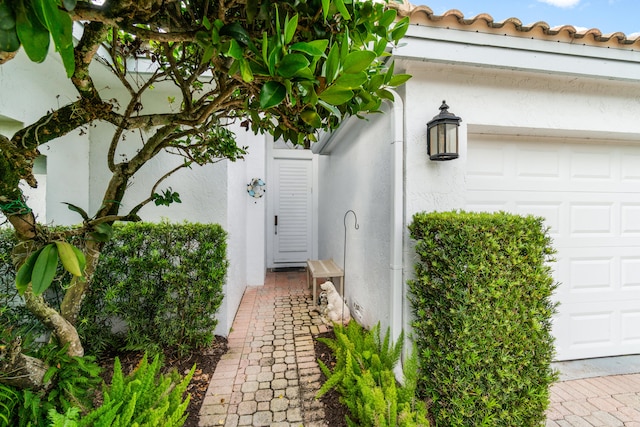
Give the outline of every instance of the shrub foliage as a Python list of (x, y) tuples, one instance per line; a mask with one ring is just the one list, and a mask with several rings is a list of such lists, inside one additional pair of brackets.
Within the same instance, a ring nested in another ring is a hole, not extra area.
[(541, 218), (525, 217), (504, 213), (484, 213), (448, 212), (416, 214), (409, 228), (417, 251), (416, 279), (409, 282), (411, 303), (415, 319), (413, 323), (414, 336), (419, 351), (420, 387), (432, 400), (432, 412), (437, 425), (461, 426), (537, 426), (544, 422), (544, 413), (549, 401), (549, 385), (556, 379), (550, 365), (554, 352), (551, 323), (555, 307), (550, 298), (557, 285), (552, 278), (549, 263), (554, 252), (546, 229)]
[[(91, 289), (81, 311), (79, 330), (88, 349), (96, 353), (113, 345), (114, 338), (121, 338), (126, 349), (145, 349), (153, 352), (169, 347), (185, 350), (206, 346), (212, 342), (214, 329), (217, 324), (216, 314), (223, 299), (223, 287), (228, 265), (226, 258), (226, 233), (220, 226), (188, 223), (175, 224), (130, 223), (116, 228), (114, 236), (104, 247)], [(117, 329), (118, 320), (124, 321), (127, 329), (121, 334), (112, 335), (113, 320)]]
[[(226, 233), (219, 225), (186, 223), (178, 224), (130, 223), (114, 228), (114, 234), (103, 250), (90, 290), (83, 304), (77, 327), (83, 339), (87, 353), (97, 355), (103, 352), (121, 348), (149, 350), (152, 354), (162, 348), (176, 348), (183, 351), (211, 344), (217, 322), (216, 315), (223, 298), (223, 287), (228, 266), (226, 258)], [(11, 263), (10, 253), (15, 240), (12, 232), (0, 230), (0, 250), (0, 271), (0, 322), (11, 327), (14, 335), (24, 335), (30, 332), (36, 336), (44, 332), (41, 325), (25, 307), (22, 298), (18, 295), (15, 284), (15, 271)], [(54, 307), (59, 305), (59, 295), (69, 283), (70, 277), (59, 268), (60, 278), (44, 295), (48, 303)], [(0, 335), (0, 346), (9, 342)]]

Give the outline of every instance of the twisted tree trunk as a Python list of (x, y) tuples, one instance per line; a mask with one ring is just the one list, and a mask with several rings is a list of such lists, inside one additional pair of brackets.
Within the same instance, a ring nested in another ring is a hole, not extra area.
[(0, 377), (0, 382), (21, 389), (40, 389), (47, 386), (44, 383), (44, 376), (48, 368), (44, 362), (39, 359), (22, 354), (21, 339), (18, 337), (5, 348), (0, 349), (0, 371), (2, 374)]

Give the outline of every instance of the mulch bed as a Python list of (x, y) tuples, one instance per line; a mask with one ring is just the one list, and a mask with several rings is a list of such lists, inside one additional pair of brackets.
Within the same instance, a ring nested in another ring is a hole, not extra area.
[[(176, 369), (181, 375), (187, 374), (195, 363), (196, 370), (187, 390), (191, 395), (191, 399), (186, 411), (187, 417), (184, 427), (197, 427), (199, 420), (199, 412), (212, 375), (220, 358), (227, 350), (227, 339), (216, 335), (213, 345), (208, 348), (198, 350), (180, 357), (174, 352), (165, 352), (164, 357), (164, 364), (161, 370), (164, 374), (172, 369)], [(139, 352), (122, 352), (100, 360), (99, 363), (103, 369), (102, 379), (109, 384), (113, 371), (113, 364), (115, 356), (119, 357), (123, 372), (126, 374), (132, 371), (137, 365), (144, 354)]]
[[(320, 398), (325, 406), (325, 420), (327, 424), (332, 427), (347, 427), (346, 416), (349, 412), (346, 406), (340, 402), (340, 394), (335, 390), (331, 390)], [(333, 369), (336, 361), (331, 349), (325, 344), (314, 338), (314, 346), (316, 358), (322, 361), (328, 368)], [(313, 338), (323, 337), (333, 339), (336, 337), (333, 330), (317, 335)], [(321, 382), (324, 383), (327, 379), (325, 375), (321, 372)]]

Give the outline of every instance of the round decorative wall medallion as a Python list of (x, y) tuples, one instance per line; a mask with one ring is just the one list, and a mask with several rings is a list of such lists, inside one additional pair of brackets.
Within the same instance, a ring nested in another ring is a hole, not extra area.
[(262, 179), (258, 178), (253, 178), (247, 186), (247, 191), (250, 197), (259, 198), (263, 197), (265, 191), (266, 191), (265, 187), (265, 183)]

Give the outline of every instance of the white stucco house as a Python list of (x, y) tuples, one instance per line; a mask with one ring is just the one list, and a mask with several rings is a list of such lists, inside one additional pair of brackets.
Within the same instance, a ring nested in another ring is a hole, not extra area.
[[(407, 228), (415, 212), (439, 210), (506, 211), (544, 216), (558, 252), (554, 275), (561, 284), (555, 297), (561, 304), (554, 323), (558, 360), (640, 353), (640, 39), (631, 39), (622, 34), (603, 35), (597, 30), (578, 31), (574, 27), (550, 28), (543, 22), (525, 26), (516, 18), (496, 23), (491, 16), (465, 17), (454, 9), (438, 17), (427, 6), (397, 6), (412, 22), (403, 44), (391, 53), (397, 69), (414, 77), (398, 91), (395, 103), (383, 105), (384, 113), (372, 115), (365, 121), (353, 118), (308, 150), (297, 149), (239, 130), (237, 134), (250, 153), (244, 162), (215, 164), (173, 177), (167, 185), (180, 192), (183, 203), (170, 208), (146, 207), (140, 212), (145, 220), (169, 219), (220, 223), (229, 233), (230, 268), (217, 333), (227, 334), (245, 287), (263, 284), (266, 269), (305, 265), (305, 260), (331, 258), (345, 269), (345, 296), (356, 319), (369, 327), (379, 321), (396, 336), (411, 323), (405, 282), (412, 277), (415, 259)], [(70, 135), (45, 154), (38, 170), (47, 187), (40, 189), (41, 217), (60, 224), (77, 221), (61, 202), (97, 207), (103, 169), (96, 161), (108, 128), (100, 125), (83, 135)], [(36, 84), (26, 92), (15, 80), (27, 77), (33, 82), (46, 71), (18, 58), (0, 67), (0, 133), (32, 121), (73, 91), (64, 77)], [(426, 123), (437, 114), (443, 99), (462, 120), (459, 130), (459, 158), (441, 163), (428, 160), (426, 145)], [(265, 179), (267, 191), (264, 198), (250, 198), (245, 188), (252, 177)], [(136, 182), (129, 196), (132, 202), (142, 196), (144, 176)], [(73, 185), (73, 200), (57, 191)], [(37, 92), (43, 104), (34, 106), (29, 97)], [(148, 180), (158, 172), (149, 167)]]
[[(414, 256), (407, 228), (415, 212), (437, 210), (506, 211), (545, 217), (558, 252), (554, 270), (560, 285), (555, 297), (561, 303), (554, 324), (558, 360), (640, 353), (640, 119), (640, 41), (628, 39), (622, 34), (602, 35), (597, 30), (577, 31), (574, 27), (550, 28), (544, 23), (524, 25), (516, 19), (496, 23), (488, 14), (467, 18), (454, 9), (438, 17), (428, 7), (405, 5), (399, 8), (413, 23), (402, 45), (392, 52), (398, 69), (413, 76), (382, 115), (373, 115), (367, 122), (350, 119), (339, 131), (314, 148), (319, 158), (319, 256), (342, 259), (343, 213), (352, 208), (358, 216), (359, 230), (348, 222), (345, 293), (351, 304), (357, 304), (365, 325), (381, 319), (383, 327), (391, 325), (395, 336), (409, 321), (405, 282), (413, 275)], [(441, 162), (428, 160), (426, 142), (426, 123), (438, 114), (441, 101), (445, 99), (452, 113), (461, 117), (459, 159)]]

